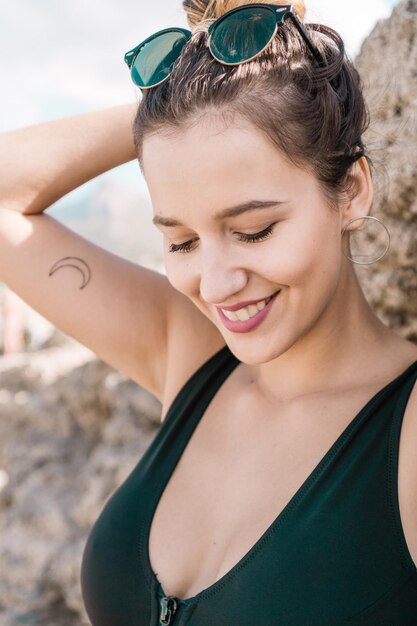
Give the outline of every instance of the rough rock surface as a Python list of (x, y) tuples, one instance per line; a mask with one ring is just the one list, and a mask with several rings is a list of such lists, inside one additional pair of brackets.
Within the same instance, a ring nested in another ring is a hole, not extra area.
[[(375, 165), (375, 181), (376, 193), (373, 215), (382, 218), (391, 232), (391, 251), (384, 259), (373, 265), (364, 268), (358, 267), (358, 275), (370, 302), (382, 319), (403, 336), (417, 342), (417, 101), (417, 0), (404, 0), (395, 8), (389, 20), (380, 21), (364, 43), (356, 63), (364, 81), (366, 97), (371, 114), (371, 125), (364, 140)], [(384, 249), (385, 234), (382, 228), (377, 228), (375, 241), (372, 236), (363, 242), (370, 249), (376, 249), (379, 243)]]
[(9, 477), (9, 482), (0, 492), (0, 625), (37, 624), (44, 626), (78, 626), (89, 623), (84, 613), (79, 584), (80, 562), (87, 534), (109, 496), (131, 471), (157, 432), (161, 406), (151, 395), (95, 357), (93, 353), (70, 341), (66, 346), (4, 358), (0, 362), (0, 466), (4, 483)]
[[(81, 626), (88, 623), (83, 609), (79, 584), (80, 561), (87, 534), (109, 496), (131, 471), (157, 432), (160, 406), (150, 395), (77, 344), (66, 343), (37, 352), (0, 359), (0, 626), (27, 624), (47, 626)], [(402, 0), (388, 21), (379, 23), (363, 47), (357, 63), (363, 76), (373, 121), (367, 136), (367, 144), (376, 167), (377, 194), (374, 213), (384, 219), (392, 234), (391, 254), (378, 264), (357, 270), (369, 299), (380, 316), (405, 336), (417, 340), (417, 57), (417, 0)], [(364, 246), (371, 247), (379, 243), (370, 236)]]

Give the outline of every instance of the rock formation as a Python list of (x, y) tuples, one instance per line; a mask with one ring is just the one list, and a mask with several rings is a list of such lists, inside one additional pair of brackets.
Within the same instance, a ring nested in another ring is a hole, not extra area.
[[(375, 166), (375, 183), (376, 193), (373, 215), (382, 218), (391, 232), (391, 251), (384, 259), (374, 265), (358, 269), (358, 275), (370, 302), (381, 318), (403, 336), (417, 342), (417, 102), (417, 0), (403, 0), (394, 10), (389, 20), (379, 22), (365, 42), (355, 62), (363, 78), (366, 96), (371, 115), (371, 124), (365, 139)], [(380, 227), (376, 233), (376, 240), (371, 236), (363, 242), (371, 249), (383, 244), (385, 234)]]
[(0, 481), (9, 481), (0, 493), (0, 625), (37, 624), (44, 626), (78, 626), (89, 623), (83, 609), (79, 583), (80, 561), (87, 534), (108, 497), (132, 470), (155, 435), (159, 424), (160, 405), (151, 395), (95, 357), (93, 353), (72, 341), (63, 346), (5, 358), (0, 361)]

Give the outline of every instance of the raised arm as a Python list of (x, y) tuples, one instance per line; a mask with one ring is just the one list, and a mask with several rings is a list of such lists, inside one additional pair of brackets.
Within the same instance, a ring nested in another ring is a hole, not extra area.
[(108, 170), (135, 158), (132, 130), (131, 129), (137, 104), (129, 104), (104, 110), (91, 112), (35, 125), (0, 135), (0, 208), (12, 209), (24, 214), (33, 214), (40, 213), (64, 195), (87, 181)]

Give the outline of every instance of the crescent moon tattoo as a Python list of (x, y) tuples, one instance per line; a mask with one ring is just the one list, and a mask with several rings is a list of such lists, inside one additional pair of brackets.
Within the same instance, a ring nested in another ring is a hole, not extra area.
[(68, 256), (61, 259), (55, 263), (49, 272), (49, 276), (52, 276), (55, 272), (64, 267), (72, 267), (79, 271), (82, 275), (83, 279), (83, 283), (79, 289), (84, 289), (91, 279), (91, 271), (89, 267), (86, 262), (81, 259), (77, 257)]

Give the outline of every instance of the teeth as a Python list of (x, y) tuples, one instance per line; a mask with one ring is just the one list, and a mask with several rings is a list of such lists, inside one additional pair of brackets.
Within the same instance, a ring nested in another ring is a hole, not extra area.
[(235, 312), (237, 316), (240, 321), (245, 321), (249, 320), (251, 316), (250, 315), (248, 308), (244, 308), (240, 309)]
[(239, 319), (236, 314), (236, 313), (231, 311), (227, 311), (222, 309), (222, 311), (226, 318), (230, 320), (235, 322), (240, 320)]
[(236, 311), (228, 311), (221, 309), (226, 318), (233, 322), (240, 321), (246, 321), (250, 319), (256, 315), (266, 307), (268, 303), (272, 300), (273, 296), (271, 296), (266, 299), (257, 303), (256, 305), (250, 305), (247, 307), (242, 308)]

